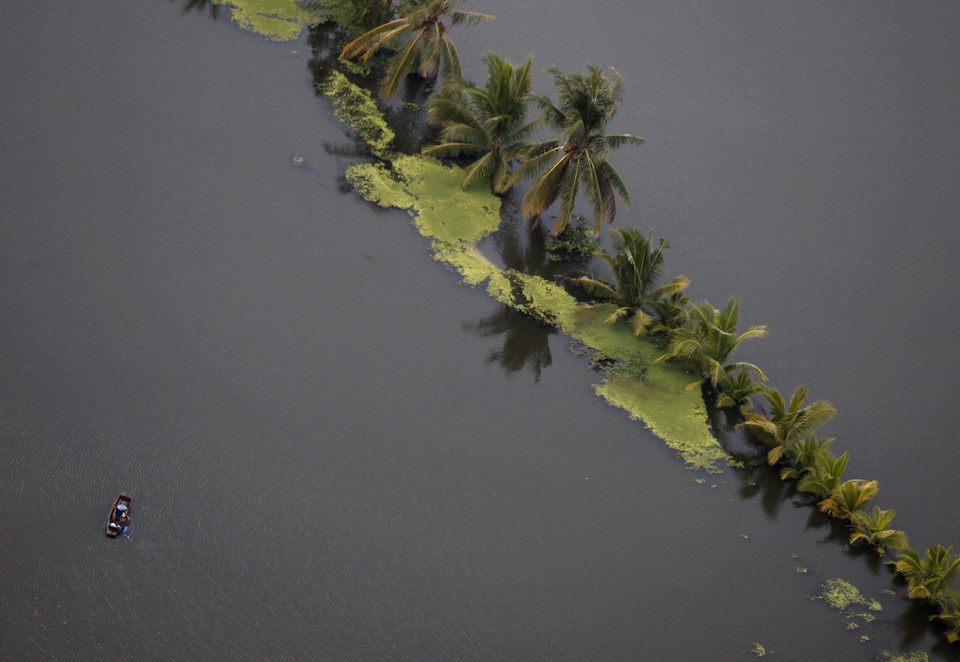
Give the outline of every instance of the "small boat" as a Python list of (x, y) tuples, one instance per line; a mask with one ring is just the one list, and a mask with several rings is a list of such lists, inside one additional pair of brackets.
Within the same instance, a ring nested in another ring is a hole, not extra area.
[(116, 500), (111, 510), (106, 527), (106, 535), (111, 538), (120, 535), (129, 523), (131, 519), (129, 510), (132, 499), (131, 494), (122, 491), (120, 495)]

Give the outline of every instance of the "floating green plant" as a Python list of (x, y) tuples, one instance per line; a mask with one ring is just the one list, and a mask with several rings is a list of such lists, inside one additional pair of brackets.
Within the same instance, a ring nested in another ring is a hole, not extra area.
[[(645, 340), (636, 338), (626, 324), (607, 324), (613, 305), (582, 306), (563, 287), (539, 277), (497, 267), (480, 253), (475, 243), (496, 230), (500, 223), (500, 199), (483, 186), (464, 190), (461, 186), (464, 176), (463, 168), (444, 165), (428, 156), (388, 153), (382, 140), (366, 138), (371, 134), (367, 127), (384, 120), (369, 95), (341, 75), (335, 75), (319, 88), (339, 107), (351, 108), (338, 113), (338, 118), (352, 128), (375, 152), (378, 161), (353, 165), (346, 171), (346, 179), (364, 198), (380, 206), (407, 210), (419, 232), (432, 240), (433, 257), (454, 269), (466, 284), (485, 288), (493, 298), (542, 322), (553, 325), (606, 360), (603, 377), (594, 390), (610, 403), (627, 411), (631, 418), (641, 420), (683, 458), (689, 467), (717, 472), (719, 463), (728, 457), (710, 431), (705, 407), (699, 392), (684, 390), (693, 375), (683, 363), (653, 363), (664, 352)], [(369, 100), (359, 112), (342, 100), (349, 98)], [(629, 368), (637, 364), (645, 367), (639, 373)]]
[(878, 601), (865, 598), (857, 588), (844, 580), (837, 578), (826, 580), (816, 598), (825, 600), (834, 609), (843, 610), (853, 605), (862, 605), (873, 611), (878, 611), (883, 608)]
[(230, 8), (232, 19), (243, 29), (254, 32), (274, 41), (289, 41), (297, 39), (311, 21), (313, 15), (296, 0), (212, 0), (213, 4), (225, 5)]
[(335, 116), (342, 122), (350, 126), (367, 145), (376, 153), (386, 150), (395, 137), (394, 132), (390, 129), (369, 92), (352, 84), (340, 71), (332, 71), (317, 86), (318, 90), (326, 96), (333, 104)]

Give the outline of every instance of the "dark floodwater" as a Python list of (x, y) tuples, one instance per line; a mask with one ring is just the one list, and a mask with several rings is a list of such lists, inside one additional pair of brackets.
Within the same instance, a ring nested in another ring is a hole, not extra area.
[[(889, 571), (846, 549), (843, 532), (801, 508), (767, 472), (729, 472), (701, 483), (657, 440), (591, 394), (593, 375), (560, 336), (518, 320), (435, 264), (402, 213), (377, 211), (339, 188), (344, 162), (323, 148), (351, 146), (312, 89), (306, 44), (269, 44), (219, 19), (166, 2), (17, 2), (0, 5), (0, 283), (0, 658), (12, 660), (183, 659), (316, 660), (742, 660), (757, 641), (785, 660), (872, 659), (880, 649), (931, 648), (936, 659), (956, 659), (915, 610), (879, 591), (891, 587)], [(746, 351), (786, 390), (801, 380), (842, 410), (830, 429), (853, 454), (852, 473), (881, 479), (881, 499), (918, 545), (959, 543), (956, 445), (951, 436), (956, 285), (950, 255), (960, 203), (956, 187), (960, 9), (955, 4), (701, 3), (540, 5), (476, 2), (501, 18), (461, 39), (465, 60), (489, 48), (573, 70), (588, 59), (620, 68), (630, 93), (617, 127), (647, 136), (648, 144), (618, 160), (635, 195), (634, 211), (621, 221), (654, 226), (674, 242), (670, 265), (692, 277), (695, 294), (716, 301), (740, 293), (749, 323), (770, 323), (772, 338)], [(843, 576), (886, 605), (878, 621), (848, 633), (840, 616), (810, 597), (824, 578)], [(134, 492), (134, 524), (128, 538), (109, 542), (101, 531), (110, 504), (121, 488)]]

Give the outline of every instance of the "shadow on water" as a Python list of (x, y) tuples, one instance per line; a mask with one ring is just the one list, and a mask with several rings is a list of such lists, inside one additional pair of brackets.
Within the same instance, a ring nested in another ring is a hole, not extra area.
[[(522, 215), (522, 195), (513, 189), (502, 197), (500, 228), (480, 243), (480, 249), (487, 257), (504, 269), (538, 276), (553, 282), (562, 282), (572, 276), (583, 273), (584, 261), (553, 260), (549, 248), (549, 234), (542, 224), (536, 224)], [(498, 363), (509, 373), (519, 372), (526, 367), (533, 373), (535, 381), (539, 382), (543, 370), (552, 364), (549, 340), (558, 330), (504, 305), (499, 311), (474, 323), (464, 323), (464, 329), (484, 338), (503, 336), (503, 346), (489, 355), (488, 363)]]
[(503, 337), (502, 347), (489, 353), (487, 364), (499, 363), (508, 373), (518, 373), (526, 367), (533, 373), (535, 382), (539, 382), (543, 369), (550, 366), (553, 361), (548, 339), (557, 331), (554, 327), (543, 324), (503, 304), (497, 312), (474, 323), (464, 323), (464, 329), (482, 338)]
[(183, 4), (182, 9), (182, 13), (187, 13), (194, 11), (202, 13), (204, 12), (208, 13), (210, 17), (216, 19), (219, 15), (221, 7), (210, 0), (186, 0)]

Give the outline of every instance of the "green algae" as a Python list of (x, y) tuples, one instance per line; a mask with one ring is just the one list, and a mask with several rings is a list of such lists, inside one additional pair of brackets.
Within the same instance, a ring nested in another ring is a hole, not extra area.
[(757, 657), (763, 657), (767, 655), (767, 651), (762, 645), (758, 643), (754, 643), (753, 648), (749, 651)]
[(317, 84), (318, 90), (329, 98), (334, 108), (334, 114), (342, 122), (350, 126), (367, 145), (377, 154), (387, 148), (396, 136), (390, 128), (369, 92), (352, 84), (340, 71), (332, 71), (324, 80)]
[(865, 598), (857, 588), (844, 580), (837, 578), (826, 580), (816, 598), (825, 600), (833, 609), (844, 610), (853, 605), (862, 605), (873, 611), (880, 611), (882, 607), (879, 602)]
[(314, 20), (313, 13), (301, 6), (298, 0), (212, 0), (214, 4), (229, 6), (232, 18), (241, 28), (261, 35), (273, 41), (289, 41), (297, 39), (305, 28)]
[(346, 179), (363, 197), (383, 207), (396, 207), (409, 210), (420, 233), (428, 238), (446, 241), (476, 241), (496, 230), (500, 221), (499, 212), (500, 200), (482, 188), (464, 189), (460, 187), (464, 176), (464, 169), (453, 166), (446, 166), (430, 156), (385, 154), (387, 162), (360, 164), (347, 169)]
[[(387, 152), (384, 133), (370, 130), (384, 119), (368, 95), (340, 74), (333, 74), (319, 89), (333, 100), (339, 118), (365, 140), (377, 157), (377, 161), (352, 165), (346, 172), (347, 181), (363, 198), (380, 206), (408, 210), (418, 231), (430, 240), (434, 257), (458, 273), (465, 284), (484, 288), (493, 298), (544, 323), (555, 326), (593, 353), (593, 364), (602, 366), (603, 377), (594, 390), (610, 404), (625, 410), (632, 419), (640, 420), (683, 458), (688, 467), (719, 473), (717, 465), (728, 457), (711, 432), (700, 392), (685, 390), (697, 373), (682, 363), (654, 363), (663, 352), (644, 339), (636, 338), (625, 323), (606, 323), (612, 311), (611, 305), (583, 306), (561, 286), (534, 275), (501, 269), (481, 254), (475, 243), (500, 227), (500, 200), (484, 186), (463, 190), (464, 170), (421, 155), (406, 155)], [(345, 99), (359, 99), (354, 105)]]
[(920, 651), (916, 651), (905, 654), (895, 653), (888, 651), (883, 651), (880, 656), (880, 660), (883, 662), (929, 662), (929, 657), (927, 653)]

